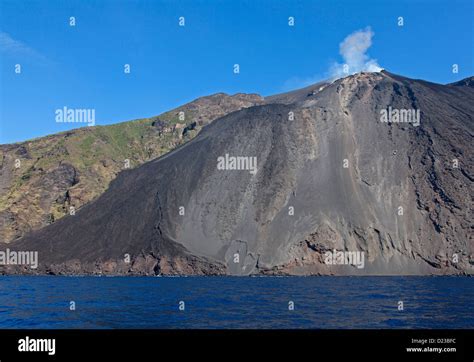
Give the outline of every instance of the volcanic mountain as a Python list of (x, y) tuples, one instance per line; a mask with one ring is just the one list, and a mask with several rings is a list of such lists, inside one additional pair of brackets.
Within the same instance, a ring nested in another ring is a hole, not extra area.
[[(383, 71), (379, 73), (360, 73), (329, 83), (321, 83), (301, 90), (266, 98), (264, 103), (230, 113), (205, 126), (195, 138), (167, 154), (133, 169), (121, 171), (103, 194), (71, 216), (67, 216), (8, 245), (11, 250), (38, 250), (40, 266), (36, 272), (63, 273), (149, 274), (340, 274), (344, 275), (455, 274), (472, 274), (474, 270), (471, 204), (474, 173), (471, 147), (473, 140), (474, 91), (471, 79), (445, 85), (410, 79)], [(328, 263), (327, 254), (340, 252), (361, 254), (365, 263), (357, 266), (350, 263)], [(4, 272), (17, 272), (15, 268), (5, 267)]]
[(247, 107), (263, 103), (263, 97), (253, 94), (236, 94), (231, 96), (223, 93), (202, 97), (155, 117), (129, 121), (105, 126), (85, 127), (14, 144), (0, 145), (0, 242), (6, 243), (19, 238), (31, 231), (48, 225), (95, 199), (107, 189), (110, 182), (125, 168), (133, 168), (162, 155), (193, 138), (206, 125), (226, 114)]

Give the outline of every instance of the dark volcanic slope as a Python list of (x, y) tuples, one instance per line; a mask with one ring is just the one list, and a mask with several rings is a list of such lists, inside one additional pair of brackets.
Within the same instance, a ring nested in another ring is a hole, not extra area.
[(324, 81), (306, 87), (288, 92), (265, 97), (265, 103), (270, 104), (279, 103), (286, 104), (290, 104), (303, 101), (310, 97), (314, 96), (325, 88), (329, 83), (328, 81)]
[(108, 188), (109, 184), (125, 166), (126, 159), (132, 168), (163, 155), (193, 138), (206, 125), (228, 113), (247, 107), (263, 103), (263, 98), (255, 94), (241, 94), (230, 95), (220, 93), (202, 97), (155, 117), (147, 118), (110, 125), (79, 128), (19, 143), (0, 146), (0, 244), (9, 242), (52, 223), (70, 212), (70, 208), (78, 209), (95, 199)]
[(474, 75), (473, 77), (469, 77), (457, 82), (451, 83), (448, 85), (457, 86), (463, 86), (474, 87)]
[[(471, 212), (473, 172), (472, 146), (474, 105), (474, 89), (467, 86), (442, 85), (412, 80), (383, 72), (358, 74), (331, 83), (311, 96), (274, 98), (275, 105), (267, 98), (268, 104), (231, 113), (208, 126), (192, 141), (163, 157), (132, 170), (122, 172), (99, 199), (83, 208), (74, 216), (69, 216), (14, 243), (10, 247), (25, 250), (39, 250), (41, 266), (63, 271), (65, 262), (69, 271), (127, 272), (131, 266), (121, 262), (124, 254), (131, 254), (133, 271), (152, 273), (279, 273), (392, 274), (473, 273), (472, 217)], [(361, 269), (346, 265), (333, 267), (324, 263), (324, 252), (332, 249), (365, 252), (365, 267)], [(384, 123), (380, 121), (380, 110), (390, 107), (400, 109), (416, 109), (421, 111), (421, 124), (417, 127), (407, 123)], [(258, 172), (254, 175), (246, 170), (218, 170), (217, 158), (223, 155), (257, 157)], [(288, 113), (294, 112), (294, 120), (289, 120)], [(454, 159), (458, 160), (458, 168), (453, 167)], [(348, 167), (343, 167), (346, 158)]]

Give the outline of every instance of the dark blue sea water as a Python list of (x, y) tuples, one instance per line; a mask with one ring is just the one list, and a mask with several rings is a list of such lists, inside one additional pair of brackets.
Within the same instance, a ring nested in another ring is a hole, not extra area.
[[(0, 280), (0, 328), (474, 328), (474, 278), (462, 277), (174, 277), (46, 277), (3, 276)], [(185, 311), (179, 311), (179, 301), (184, 301)], [(75, 302), (76, 310), (70, 311), (70, 300)], [(398, 310), (398, 301), (403, 301), (403, 311)], [(294, 301), (294, 310), (289, 310), (289, 301)]]

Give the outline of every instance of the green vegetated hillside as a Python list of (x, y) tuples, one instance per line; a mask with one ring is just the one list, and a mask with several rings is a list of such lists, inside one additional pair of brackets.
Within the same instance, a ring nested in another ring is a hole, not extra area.
[(0, 241), (9, 242), (22, 236), (26, 233), (52, 223), (68, 213), (73, 212), (97, 197), (106, 190), (110, 182), (123, 170), (128, 167), (132, 168), (164, 154), (191, 139), (207, 124), (228, 113), (264, 102), (259, 95), (238, 94), (231, 96), (220, 93), (206, 97), (203, 97), (158, 116), (105, 126), (86, 127), (14, 144), (0, 145)]

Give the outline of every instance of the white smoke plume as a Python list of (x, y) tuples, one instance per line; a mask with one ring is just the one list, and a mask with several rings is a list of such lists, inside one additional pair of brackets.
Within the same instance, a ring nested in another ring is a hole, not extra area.
[(372, 44), (372, 38), (374, 34), (370, 27), (364, 28), (366, 29), (356, 31), (346, 37), (343, 42), (340, 43), (339, 50), (344, 60), (344, 64), (337, 63), (333, 65), (330, 72), (333, 79), (336, 79), (360, 72), (378, 72), (382, 70), (375, 59), (371, 59), (366, 53)]

